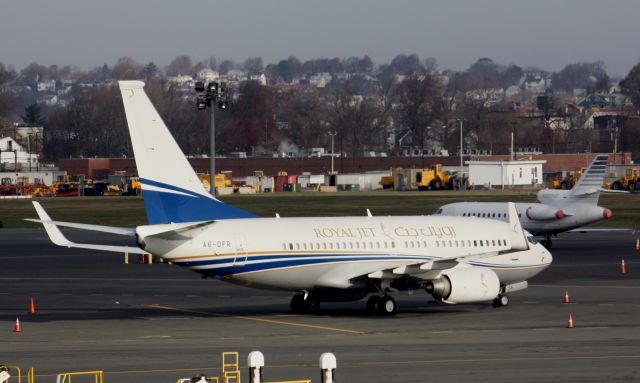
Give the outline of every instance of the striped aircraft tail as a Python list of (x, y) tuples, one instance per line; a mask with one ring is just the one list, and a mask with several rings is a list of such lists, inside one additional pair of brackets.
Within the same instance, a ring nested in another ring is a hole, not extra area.
[(604, 154), (598, 154), (596, 156), (575, 185), (571, 190), (569, 195), (575, 197), (589, 197), (595, 205), (597, 204), (600, 191), (601, 191), (605, 176), (608, 160), (608, 155)]
[(137, 168), (140, 179), (148, 224), (176, 223), (256, 217), (250, 213), (224, 203), (209, 194), (202, 184), (181, 150), (144, 91), (144, 83), (140, 81), (120, 81), (119, 85), (121, 92)]

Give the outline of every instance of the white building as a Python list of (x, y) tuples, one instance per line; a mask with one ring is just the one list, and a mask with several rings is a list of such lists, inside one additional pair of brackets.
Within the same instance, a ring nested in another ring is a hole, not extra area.
[(196, 75), (197, 80), (205, 83), (214, 81), (218, 79), (220, 77), (219, 72), (208, 68), (203, 68), (205, 69), (200, 70)]
[(469, 167), (469, 179), (468, 181), (470, 186), (496, 187), (527, 186), (535, 186), (542, 185), (543, 165), (547, 160), (536, 160), (532, 161), (466, 161)]
[(28, 153), (23, 146), (19, 144), (16, 140), (10, 137), (0, 138), (0, 169), (5, 170), (15, 170), (19, 169), (28, 170), (30, 163), (33, 170), (36, 168), (38, 160), (38, 155), (33, 153)]

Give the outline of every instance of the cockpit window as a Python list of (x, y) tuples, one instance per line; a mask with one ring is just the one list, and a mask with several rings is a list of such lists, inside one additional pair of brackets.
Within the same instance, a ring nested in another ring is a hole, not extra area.
[(443, 209), (441, 208), (440, 208), (434, 213), (437, 215), (442, 214)]
[(533, 236), (527, 236), (527, 238), (528, 242), (532, 244), (536, 244), (538, 243)]

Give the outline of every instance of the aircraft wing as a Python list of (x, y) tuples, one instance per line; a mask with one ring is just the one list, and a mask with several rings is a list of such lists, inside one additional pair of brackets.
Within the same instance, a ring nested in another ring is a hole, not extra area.
[(619, 232), (632, 231), (635, 229), (625, 228), (577, 228), (568, 231), (566, 232), (573, 233), (580, 233), (599, 232)]
[[(125, 246), (103, 245), (76, 243), (69, 240), (64, 236), (58, 227), (56, 221), (52, 221), (44, 209), (39, 203), (34, 201), (33, 204), (37, 212), (40, 220), (30, 220), (42, 223), (51, 241), (56, 245), (71, 248), (79, 248), (117, 252), (122, 253), (127, 252), (133, 254), (149, 254), (148, 252), (136, 247)], [(63, 222), (63, 226), (88, 229), (124, 235), (130, 235), (127, 231), (128, 229), (105, 226), (68, 223)], [(135, 237), (135, 230), (133, 233)]]

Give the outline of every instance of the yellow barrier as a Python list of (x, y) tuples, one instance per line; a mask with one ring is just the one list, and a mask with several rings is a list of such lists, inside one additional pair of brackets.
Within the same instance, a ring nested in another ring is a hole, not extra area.
[(239, 359), (238, 352), (222, 352), (222, 375), (223, 383), (241, 383), (238, 359)]
[[(1, 367), (3, 367), (9, 369), (9, 370), (13, 369), (17, 370), (18, 374), (17, 375), (17, 383), (22, 383), (21, 380), (22, 379), (21, 370), (18, 366), (12, 366), (2, 365)], [(12, 381), (11, 377), (7, 382), (12, 382)], [(12, 378), (14, 377), (12, 373)]]
[(32, 367), (28, 370), (27, 375), (27, 379), (28, 383), (33, 383), (35, 382), (34, 377), (34, 368)]
[(86, 371), (84, 372), (71, 372), (58, 374), (57, 378), (56, 383), (72, 383), (72, 377), (75, 376), (89, 375), (93, 375), (95, 383), (104, 383), (104, 371)]

